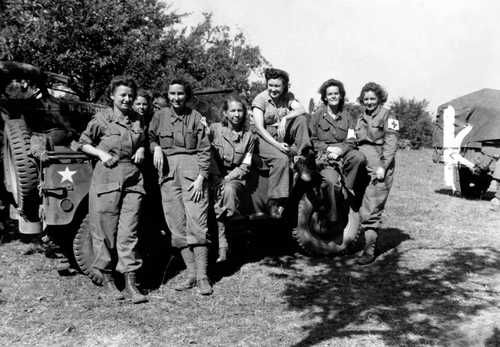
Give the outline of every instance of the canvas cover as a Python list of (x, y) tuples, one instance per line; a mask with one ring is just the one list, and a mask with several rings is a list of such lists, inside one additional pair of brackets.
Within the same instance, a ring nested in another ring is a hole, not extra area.
[(463, 128), (466, 123), (472, 124), (473, 128), (463, 141), (462, 147), (466, 147), (470, 144), (481, 142), (500, 141), (500, 90), (492, 89), (482, 89), (472, 93), (459, 97), (441, 105), (438, 107), (436, 120), (436, 128), (434, 132), (434, 144), (437, 148), (442, 146), (442, 137), (443, 111), (450, 105), (454, 107), (456, 113), (455, 124), (455, 133), (457, 133)]

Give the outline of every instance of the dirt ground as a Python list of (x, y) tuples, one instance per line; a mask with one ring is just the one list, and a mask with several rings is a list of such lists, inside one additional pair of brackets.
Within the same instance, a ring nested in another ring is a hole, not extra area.
[[(200, 298), (195, 292), (179, 293), (172, 289), (176, 276), (151, 289), (149, 303), (142, 305), (108, 302), (98, 298), (99, 289), (82, 275), (61, 276), (56, 270), (59, 261), (45, 249), (21, 241), (4, 232), (0, 249), (0, 345), (101, 346), (183, 346), (187, 345), (222, 346), (500, 346), (500, 212), (489, 212), (487, 200), (472, 201), (452, 196), (442, 185), (442, 166), (431, 163), (431, 151), (401, 151), (398, 155), (397, 173), (385, 215), (380, 245), (381, 254), (372, 266), (362, 267), (355, 265), (352, 257), (332, 259), (312, 259), (299, 254), (276, 241), (250, 240), (240, 249), (239, 262), (217, 272), (214, 296)], [(271, 235), (274, 230), (261, 230)]]

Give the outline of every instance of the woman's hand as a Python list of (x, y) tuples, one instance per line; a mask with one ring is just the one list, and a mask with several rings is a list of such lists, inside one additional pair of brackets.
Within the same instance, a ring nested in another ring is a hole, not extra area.
[(290, 152), (290, 148), (288, 144), (286, 143), (278, 143), (278, 149), (282, 152), (286, 154), (288, 154)]
[(132, 156), (132, 160), (133, 160), (135, 164), (140, 164), (143, 162), (144, 158), (144, 147), (141, 147), (137, 149), (136, 153)]
[(286, 126), (287, 118), (285, 115), (280, 121), (278, 125), (277, 132), (279, 138), (282, 139), (285, 137), (286, 131)]
[(153, 161), (155, 168), (159, 171), (160, 175), (163, 171), (163, 167), (164, 157), (162, 150), (160, 146), (156, 146), (154, 150)]
[(200, 175), (198, 175), (198, 176), (194, 182), (188, 187), (188, 191), (192, 191), (191, 200), (192, 200), (196, 203), (200, 201), (204, 196), (203, 186), (204, 182), (204, 177)]
[(100, 151), (99, 155), (99, 159), (104, 163), (105, 163), (112, 159), (113, 157), (109, 153), (104, 151)]
[(385, 176), (385, 169), (382, 167), (377, 167), (375, 171), (375, 175), (376, 179), (380, 181), (384, 180)]

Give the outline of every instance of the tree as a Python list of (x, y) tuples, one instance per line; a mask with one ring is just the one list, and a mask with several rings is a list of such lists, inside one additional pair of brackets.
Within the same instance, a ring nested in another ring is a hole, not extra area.
[(5, 4), (0, 16), (0, 44), (3, 48), (4, 57), (33, 64), (46, 70), (77, 77), (87, 98), (98, 101), (113, 75), (128, 74), (134, 77), (142, 87), (164, 90), (166, 82), (177, 76), (182, 76), (192, 82), (196, 88), (232, 88), (237, 92), (246, 94), (250, 89), (248, 79), (250, 72), (265, 63), (258, 47), (248, 45), (242, 33), (232, 35), (229, 27), (213, 25), (210, 14), (206, 14), (204, 21), (190, 30), (186, 28), (178, 29), (174, 24), (182, 24), (183, 15), (170, 11), (168, 7), (156, 0), (11, 0)]
[(409, 100), (405, 98), (399, 98), (399, 100), (393, 102), (390, 107), (391, 111), (398, 116), (400, 124), (400, 138), (409, 140), (413, 148), (418, 148), (422, 146), (430, 146), (432, 143), (432, 123), (430, 115), (427, 111), (428, 101), (424, 99), (419, 101), (413, 98)]

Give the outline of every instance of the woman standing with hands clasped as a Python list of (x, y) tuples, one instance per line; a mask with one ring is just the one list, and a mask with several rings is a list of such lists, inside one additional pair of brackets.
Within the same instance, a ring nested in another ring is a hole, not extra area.
[(159, 172), (163, 209), (168, 227), (171, 233), (172, 246), (179, 249), (183, 260), (187, 268), (185, 280), (174, 288), (180, 291), (189, 289), (197, 286), (200, 294), (205, 295), (212, 295), (212, 288), (207, 275), (208, 257), (208, 226), (207, 222), (208, 208), (208, 194), (206, 180), (208, 176), (211, 158), (210, 145), (205, 126), (201, 122), (202, 114), (186, 106), (186, 102), (192, 97), (192, 88), (187, 82), (180, 79), (175, 79), (169, 84), (168, 95), (169, 107), (161, 109), (155, 113), (149, 126), (149, 138), (155, 166)]
[[(89, 213), (93, 246), (96, 258), (93, 264), (93, 270), (103, 275), (105, 289), (109, 296), (119, 299), (123, 297), (114, 285), (112, 273), (114, 269), (125, 276), (125, 296), (135, 303), (141, 303), (147, 301), (146, 297), (140, 293), (136, 286), (136, 271), (143, 265), (137, 251), (138, 238), (137, 232), (142, 199), (144, 194), (143, 177), (138, 166), (144, 160), (144, 126), (142, 118), (131, 109), (137, 88), (135, 82), (129, 77), (116, 77), (111, 81), (109, 89), (113, 107), (97, 112), (81, 135), (79, 143), (83, 152), (99, 158), (93, 173), (89, 195)], [(114, 265), (115, 252), (119, 260)]]
[(365, 237), (365, 248), (362, 255), (358, 260), (358, 264), (365, 265), (374, 261), (376, 244), (381, 223), (381, 217), (392, 185), (395, 166), (395, 157), (398, 144), (399, 123), (395, 115), (383, 106), (387, 99), (387, 93), (378, 83), (370, 82), (363, 86), (358, 100), (364, 108), (358, 120), (355, 131), (359, 149), (366, 157), (368, 171), (371, 175), (371, 180), (365, 191), (360, 209), (361, 227)]

